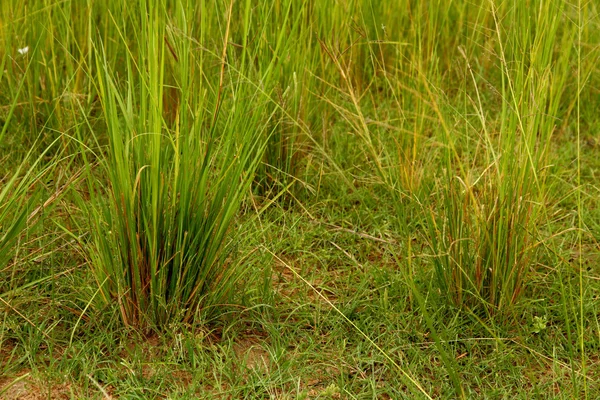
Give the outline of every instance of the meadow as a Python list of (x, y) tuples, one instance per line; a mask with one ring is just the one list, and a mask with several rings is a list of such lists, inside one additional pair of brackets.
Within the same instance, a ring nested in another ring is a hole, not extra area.
[(466, 1), (256, 0), (4, 0), (0, 2), (0, 399), (600, 399), (600, 133), (600, 3), (589, 0)]

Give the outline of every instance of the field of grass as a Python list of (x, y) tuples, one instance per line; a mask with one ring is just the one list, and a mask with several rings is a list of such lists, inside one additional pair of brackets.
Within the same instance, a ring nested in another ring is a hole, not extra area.
[(282, 0), (262, 1), (240, 0), (4, 0), (0, 2), (0, 399), (516, 399), (600, 399), (600, 184), (600, 3), (586, 0), (468, 1)]

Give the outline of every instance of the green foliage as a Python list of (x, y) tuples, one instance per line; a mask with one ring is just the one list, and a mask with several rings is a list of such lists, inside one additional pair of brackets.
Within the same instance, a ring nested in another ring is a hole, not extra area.
[[(60, 154), (56, 154), (44, 163), (44, 158), (53, 152), (57, 139), (41, 152), (43, 153), (36, 157), (33, 150), (28, 151), (23, 159), (12, 172), (2, 173), (0, 195), (0, 272), (6, 272), (5, 267), (14, 256), (17, 242), (24, 233), (33, 233), (40, 220), (41, 213), (52, 205), (63, 194), (58, 191), (49, 196), (43, 196), (44, 177), (51, 175), (57, 167), (60, 161)], [(8, 105), (8, 110), (0, 128), (0, 142), (9, 130), (17, 104), (16, 100), (24, 87), (21, 81), (16, 89), (11, 87), (15, 91), (14, 100)], [(4, 52), (0, 66), (7, 65), (8, 55)], [(0, 83), (5, 75), (0, 72)]]
[(527, 2), (478, 1), (186, 0), (26, 1), (0, 1), (0, 394), (34, 388), (48, 398), (420, 398), (598, 398), (598, 366), (593, 357), (600, 347), (598, 138), (600, 12), (596, 2), (532, 0)]
[[(93, 175), (89, 175), (92, 200), (93, 243), (90, 252), (90, 265), (101, 288), (101, 304), (118, 304), (124, 324), (143, 329), (162, 329), (172, 322), (192, 322), (198, 317), (208, 318), (217, 311), (214, 307), (226, 303), (242, 275), (237, 262), (228, 258), (226, 247), (230, 225), (251, 182), (262, 153), (261, 137), (269, 137), (261, 123), (266, 119), (263, 96), (236, 73), (224, 74), (226, 59), (221, 59), (222, 63), (219, 86), (211, 97), (205, 75), (210, 73), (205, 50), (196, 47), (188, 29), (187, 10), (182, 3), (168, 26), (160, 3), (148, 5), (143, 1), (138, 4), (140, 29), (135, 46), (128, 47), (126, 80), (124, 85), (112, 69), (101, 42), (96, 54), (97, 82), (107, 126), (109, 145), (106, 161), (101, 164), (110, 181), (109, 190), (99, 187)], [(121, 32), (125, 27), (116, 23), (115, 32)], [(227, 43), (228, 26), (222, 38)], [(175, 59), (168, 70), (167, 59)], [(171, 110), (175, 115), (164, 115)]]
[[(522, 18), (525, 11), (517, 7), (502, 11), (491, 5), (488, 10), (497, 38), (498, 65), (502, 72), (502, 108), (497, 121), (490, 122), (481, 104), (482, 93), (477, 89), (477, 79), (473, 73), (468, 58), (467, 63), (479, 102), (470, 100), (480, 123), (480, 145), (488, 166), (474, 180), (457, 152), (453, 132), (448, 132), (445, 188), (431, 208), (429, 235), (433, 252), (436, 278), (440, 291), (458, 306), (484, 305), (488, 313), (506, 313), (520, 298), (529, 273), (538, 263), (536, 251), (541, 239), (539, 228), (545, 223), (544, 204), (548, 198), (546, 184), (549, 144), (556, 127), (556, 121), (562, 117), (560, 106), (566, 80), (569, 74), (569, 49), (556, 55), (542, 43), (559, 43), (573, 40), (575, 28), (559, 30), (560, 20), (555, 17), (563, 12), (561, 4), (541, 3), (545, 17), (535, 20)], [(521, 34), (504, 26), (522, 26)]]

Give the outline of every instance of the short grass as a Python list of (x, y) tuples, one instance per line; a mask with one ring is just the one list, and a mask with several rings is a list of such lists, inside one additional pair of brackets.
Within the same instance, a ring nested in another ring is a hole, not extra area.
[(475, 1), (436, 2), (151, 0), (67, 1), (0, 1), (0, 398), (63, 399), (227, 399), (600, 398), (600, 164), (598, 160), (600, 117), (600, 10), (595, 2), (538, 0), (529, 2)]

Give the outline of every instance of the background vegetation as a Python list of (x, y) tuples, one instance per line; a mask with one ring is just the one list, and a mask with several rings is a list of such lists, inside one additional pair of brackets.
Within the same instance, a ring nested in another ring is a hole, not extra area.
[(394, 1), (224, 0), (1, 1), (0, 5), (0, 398), (308, 398), (599, 398), (600, 188), (597, 183), (600, 117), (600, 16), (597, 2), (556, 0), (447, 2)]

